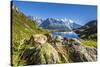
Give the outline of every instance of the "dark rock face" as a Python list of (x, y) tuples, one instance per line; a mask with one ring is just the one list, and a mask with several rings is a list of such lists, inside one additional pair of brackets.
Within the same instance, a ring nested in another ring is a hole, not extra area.
[[(44, 35), (35, 35), (33, 36), (32, 36), (28, 42), (29, 45), (32, 45), (30, 46), (28, 46), (25, 50), (21, 56), (21, 58), (22, 62), (20, 62), (20, 66), (21, 64), (26, 65), (30, 65), (45, 64), (54, 64), (65, 63), (80, 62), (88, 62), (97, 61), (97, 52), (96, 48), (88, 47), (84, 46), (76, 39), (71, 40), (70, 42), (73, 42), (69, 44), (63, 41), (61, 37), (55, 38), (53, 39), (54, 41), (47, 42), (49, 41), (47, 40), (49, 36), (48, 37)], [(52, 38), (51, 36), (50, 38)]]
[(94, 21), (91, 21), (86, 24), (80, 28), (76, 30), (74, 31), (79, 34), (81, 38), (88, 38), (97, 39), (97, 20), (92, 20)]

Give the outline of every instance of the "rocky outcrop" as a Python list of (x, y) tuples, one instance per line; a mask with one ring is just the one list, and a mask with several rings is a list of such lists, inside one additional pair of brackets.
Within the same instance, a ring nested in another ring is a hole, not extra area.
[(70, 42), (72, 43), (65, 43), (69, 41), (63, 41), (61, 37), (59, 36), (53, 39), (50, 40), (53, 40), (49, 42), (48, 37), (51, 38), (53, 38), (46, 35), (38, 34), (39, 35), (35, 35), (31, 36), (31, 38), (25, 42), (28, 42), (26, 43), (28, 46), (23, 52), (20, 59), (21, 59), (21, 62), (18, 64), (28, 65), (43, 64), (54, 64), (65, 63), (80, 62), (89, 62), (96, 61), (97, 59), (97, 52), (96, 48), (88, 47), (82, 45), (79, 40), (75, 39), (71, 39)]
[(95, 48), (87, 47), (80, 45), (76, 45), (72, 44), (74, 45), (68, 46), (68, 50), (69, 56), (73, 63), (74, 62), (88, 62), (89, 61), (90, 62), (98, 60), (97, 59), (96, 54), (97, 56), (97, 52)]
[(60, 63), (60, 62), (59, 58), (58, 53), (55, 49), (54, 47), (53, 49), (53, 46), (46, 42), (47, 40), (46, 36), (42, 35), (35, 35), (31, 37), (29, 41), (30, 43), (28, 44), (32, 46), (30, 47), (29, 47), (26, 49), (25, 50), (23, 53), (22, 57), (20, 58), (23, 60), (24, 60), (26, 65), (35, 64), (51, 64)]

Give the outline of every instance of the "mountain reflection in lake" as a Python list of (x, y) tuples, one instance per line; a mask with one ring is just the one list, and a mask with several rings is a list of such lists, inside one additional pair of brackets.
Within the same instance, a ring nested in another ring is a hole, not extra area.
[(65, 38), (71, 39), (74, 38), (79, 39), (78, 33), (77, 35), (76, 33), (72, 31), (70, 32), (53, 32), (52, 34), (55, 36), (61, 36)]

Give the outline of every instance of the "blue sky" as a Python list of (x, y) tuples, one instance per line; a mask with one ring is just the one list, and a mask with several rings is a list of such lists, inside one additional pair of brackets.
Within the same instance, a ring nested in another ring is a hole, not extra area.
[(59, 4), (55, 3), (57, 4), (53, 3), (49, 3), (37, 2), (21, 1), (13, 1), (13, 4), (22, 12), (27, 16), (31, 16), (45, 18), (62, 18), (60, 19), (66, 18), (70, 19), (76, 22), (77, 23), (82, 24), (82, 25), (89, 21), (96, 19), (97, 19), (97, 7), (96, 6), (86, 5), (82, 5), (68, 4)]

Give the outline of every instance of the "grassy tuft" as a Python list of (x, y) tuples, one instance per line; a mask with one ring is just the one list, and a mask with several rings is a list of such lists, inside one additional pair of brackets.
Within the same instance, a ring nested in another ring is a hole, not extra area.
[(97, 41), (95, 40), (81, 40), (82, 44), (88, 46), (93, 47), (97, 47)]

